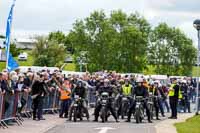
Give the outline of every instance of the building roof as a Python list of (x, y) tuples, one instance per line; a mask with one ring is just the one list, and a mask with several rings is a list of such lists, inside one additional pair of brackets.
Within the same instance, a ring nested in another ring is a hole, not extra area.
[(34, 39), (21, 38), (17, 38), (15, 41), (18, 43), (36, 43), (36, 40)]

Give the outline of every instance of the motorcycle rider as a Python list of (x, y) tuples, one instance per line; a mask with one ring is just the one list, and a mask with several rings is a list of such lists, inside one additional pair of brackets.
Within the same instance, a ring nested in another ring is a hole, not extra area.
[(161, 89), (159, 89), (159, 81), (157, 80), (153, 82), (155, 83), (148, 88), (150, 94), (151, 92), (154, 97), (154, 102), (153, 100), (154, 104), (153, 102), (155, 108), (156, 114), (156, 120), (160, 120), (159, 115), (159, 108), (161, 111), (163, 117), (164, 115), (164, 111), (162, 109), (161, 96), (162, 96), (161, 92), (162, 93)]
[(151, 83), (149, 88), (148, 89), (149, 95), (152, 94), (153, 98), (153, 104), (155, 109), (156, 115), (156, 119), (159, 120), (160, 120), (159, 117), (159, 110), (158, 103), (158, 99), (155, 97), (153, 96), (158, 96), (158, 92), (157, 87), (154, 86), (156, 82), (152, 83)]
[(129, 101), (129, 103), (131, 103), (131, 99), (130, 99), (132, 94), (133, 88), (133, 87), (130, 83), (129, 79), (127, 78), (126, 77), (125, 82), (126, 83), (122, 84), (120, 92), (119, 102), (120, 104), (119, 103), (118, 116), (119, 116), (122, 106), (122, 97), (127, 97)]
[(130, 84), (128, 79), (125, 79), (125, 84), (123, 85), (122, 86), (121, 94), (124, 96), (131, 96), (132, 92), (132, 85)]
[(185, 80), (182, 81), (181, 90), (183, 96), (183, 100), (182, 98), (184, 107), (184, 111), (185, 113), (187, 109), (189, 114), (190, 112), (190, 107), (189, 94), (189, 88), (187, 84), (187, 81)]
[[(79, 81), (78, 80), (77, 85), (72, 91), (72, 97), (74, 98), (75, 95), (77, 95), (81, 98), (82, 102), (82, 107), (84, 111), (84, 113), (86, 113), (87, 120), (89, 120), (89, 114), (86, 103), (86, 92), (87, 94), (86, 89), (81, 81)], [(74, 104), (74, 100), (71, 105), (70, 111), (70, 115), (69, 119), (71, 122), (72, 114), (72, 108)]]
[[(144, 80), (141, 78), (139, 78), (136, 80), (137, 84), (137, 85), (133, 90), (132, 96), (143, 96), (141, 97), (146, 98), (148, 95), (148, 91), (147, 91), (148, 89), (144, 86), (143, 85)], [(130, 107), (128, 114), (128, 118), (126, 122), (130, 122), (131, 120), (131, 116), (134, 111), (135, 113), (135, 109), (136, 105), (135, 101), (133, 101)], [(151, 123), (152, 123), (152, 122), (150, 118), (150, 111), (147, 106), (147, 102), (145, 100), (143, 104), (145, 110), (146, 108), (146, 113), (148, 118), (148, 122)]]
[[(99, 87), (97, 91), (97, 96), (100, 96), (103, 92), (107, 92), (109, 95), (109, 97), (112, 97), (114, 94), (115, 93), (113, 88), (109, 85), (110, 81), (107, 79), (104, 80), (104, 85)], [(109, 99), (109, 103), (108, 103), (107, 107), (113, 116), (117, 123), (118, 122), (119, 122), (117, 118), (117, 116), (114, 108), (113, 107), (112, 103), (113, 105), (113, 103), (111, 99)], [(99, 113), (101, 109), (101, 105), (99, 101), (97, 101), (97, 103), (94, 113), (95, 117), (94, 122), (98, 122)]]

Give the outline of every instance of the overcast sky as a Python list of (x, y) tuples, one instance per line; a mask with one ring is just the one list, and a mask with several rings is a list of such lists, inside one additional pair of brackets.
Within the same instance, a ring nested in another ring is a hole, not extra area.
[[(137, 11), (142, 15), (145, 16), (152, 26), (156, 26), (159, 22), (165, 22), (172, 26), (178, 27), (182, 29), (186, 34), (196, 42), (196, 31), (193, 27), (192, 23), (196, 18), (200, 18), (200, 0), (16, 0), (16, 4), (14, 12), (13, 29), (12, 33), (14, 37), (19, 36), (25, 36), (27, 37), (34, 34), (48, 34), (48, 32), (53, 31), (60, 30), (66, 33), (72, 28), (72, 24), (74, 23), (76, 19), (81, 19), (86, 17), (95, 10), (99, 10), (103, 9), (107, 14), (112, 10), (120, 9), (127, 13), (131, 13)], [(12, 0), (0, 0), (0, 33), (5, 33), (6, 20), (11, 6)]]

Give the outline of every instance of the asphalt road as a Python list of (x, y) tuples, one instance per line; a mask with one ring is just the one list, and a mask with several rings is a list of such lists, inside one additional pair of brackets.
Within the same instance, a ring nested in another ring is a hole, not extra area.
[[(136, 124), (134, 119), (133, 118), (131, 123), (124, 122), (126, 121), (124, 120), (120, 120), (120, 123), (116, 123), (112, 117), (110, 117), (108, 122), (106, 123), (96, 122), (92, 122), (92, 118), (90, 122), (86, 121), (79, 121), (75, 123), (73, 122), (66, 121), (66, 122), (51, 129), (46, 132), (47, 133), (86, 133), (156, 133), (155, 127), (156, 123), (161, 122), (159, 121), (154, 120), (154, 123), (151, 124), (146, 121), (148, 120), (144, 120), (142, 124)], [(167, 118), (162, 118), (163, 120)]]
[[(63, 123), (60, 125), (56, 126), (53, 128), (48, 130), (46, 133), (66, 133), (70, 132), (71, 133), (156, 133), (155, 125), (163, 120), (166, 120), (169, 115), (170, 117), (170, 113), (165, 113), (166, 117), (164, 118), (160, 117), (162, 120), (158, 121), (157, 120), (153, 120), (153, 123), (148, 123), (147, 120), (144, 120), (143, 123), (137, 125), (134, 119), (133, 118), (131, 123), (124, 122), (126, 121), (124, 120), (120, 120), (120, 123), (116, 123), (112, 117), (113, 116), (109, 117), (109, 119), (107, 123), (101, 123), (101, 121), (99, 118), (99, 122), (92, 122), (92, 121), (94, 117), (92, 115), (89, 122), (85, 120), (80, 122), (81, 121), (75, 122), (77, 123), (67, 121)], [(194, 111), (194, 104), (191, 104), (191, 110)], [(90, 114), (92, 114), (92, 112), (94, 111), (90, 110)]]

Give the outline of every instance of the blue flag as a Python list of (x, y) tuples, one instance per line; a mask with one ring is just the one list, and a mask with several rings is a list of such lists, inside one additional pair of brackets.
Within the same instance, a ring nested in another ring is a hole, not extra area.
[(6, 53), (7, 61), (6, 68), (9, 72), (13, 70), (14, 70), (20, 66), (18, 64), (12, 56), (12, 54), (10, 52), (10, 39), (11, 31), (12, 21), (13, 13), (13, 9), (15, 5), (15, 0), (13, 0), (13, 3), (11, 7), (7, 21), (6, 34)]

